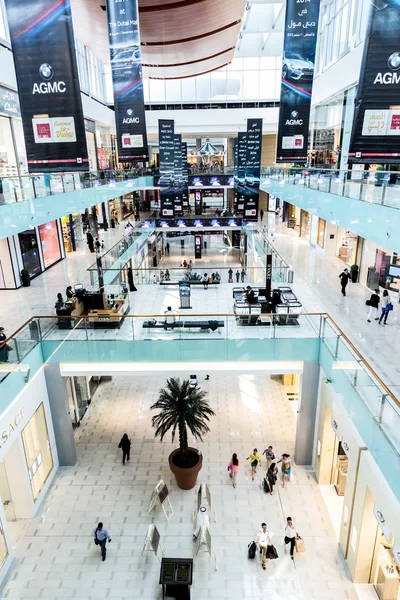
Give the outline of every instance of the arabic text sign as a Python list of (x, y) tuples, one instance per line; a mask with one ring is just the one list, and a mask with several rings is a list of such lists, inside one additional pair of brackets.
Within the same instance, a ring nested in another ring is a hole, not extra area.
[(6, 114), (10, 116), (20, 117), (21, 114), (18, 93), (2, 86), (0, 86), (0, 113)]

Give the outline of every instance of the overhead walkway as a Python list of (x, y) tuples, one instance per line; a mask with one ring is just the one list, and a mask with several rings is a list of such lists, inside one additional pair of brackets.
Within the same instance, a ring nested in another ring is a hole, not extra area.
[(269, 168), (262, 171), (261, 189), (328, 221), (333, 222), (358, 235), (398, 253), (400, 246), (400, 180), (397, 173), (381, 172), (368, 172), (359, 174), (361, 179), (354, 179), (355, 173), (351, 171), (330, 170)]

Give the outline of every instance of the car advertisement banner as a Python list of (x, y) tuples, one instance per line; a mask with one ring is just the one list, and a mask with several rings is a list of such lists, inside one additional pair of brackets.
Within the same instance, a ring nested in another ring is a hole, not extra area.
[[(7, 15), (17, 79), (28, 165), (28, 170), (33, 173), (39, 172), (88, 170), (89, 166), (79, 82), (78, 78), (70, 4), (69, 0), (39, 0), (35, 2), (31, 0), (6, 0)], [(7, 106), (11, 107), (11, 101), (7, 98)], [(11, 108), (10, 112), (16, 112)]]
[(182, 138), (181, 134), (174, 134), (174, 180), (173, 184), (175, 189), (174, 208), (174, 216), (181, 216), (183, 213), (183, 193), (184, 183), (182, 173)]
[(188, 193), (188, 177), (187, 154), (187, 143), (185, 142), (181, 144), (182, 160), (182, 180), (183, 184), (182, 193), (182, 199), (183, 207), (188, 207), (189, 196)]
[(238, 214), (243, 215), (244, 211), (245, 197), (244, 199), (245, 187), (246, 163), (247, 147), (246, 132), (238, 132), (238, 161), (236, 183), (237, 205), (237, 210)]
[(112, 73), (119, 161), (124, 162), (148, 161), (148, 154), (142, 73), (142, 64), (140, 48), (140, 35), (137, 0), (124, 1), (118, 0), (107, 0), (107, 13), (109, 37), (110, 58)]
[(234, 176), (226, 174), (220, 174), (216, 175), (211, 175), (189, 176), (189, 188), (207, 188), (211, 189), (215, 188), (226, 187), (232, 188), (234, 185)]
[(307, 162), (307, 157), (310, 111), (314, 70), (315, 55), (320, 5), (320, 0), (287, 0), (284, 36), (284, 45), (282, 69), (279, 123), (276, 162)]
[(400, 5), (398, 0), (375, 0), (371, 6), (370, 18), (360, 75), (355, 107), (355, 112), (349, 154), (349, 161), (360, 163), (400, 163), (400, 54), (399, 47)]
[(175, 192), (174, 187), (175, 153), (174, 120), (158, 120), (159, 130), (159, 149), (160, 177), (156, 179), (156, 184), (161, 186), (161, 216), (174, 218), (174, 206)]
[(247, 124), (247, 133), (246, 138), (247, 142), (246, 157), (245, 187), (244, 202), (244, 217), (246, 221), (258, 221), (259, 194), (261, 163), (262, 135), (263, 119), (248, 119)]
[(234, 180), (235, 184), (234, 195), (234, 212), (236, 215), (237, 209), (237, 187), (238, 165), (238, 138), (234, 138)]

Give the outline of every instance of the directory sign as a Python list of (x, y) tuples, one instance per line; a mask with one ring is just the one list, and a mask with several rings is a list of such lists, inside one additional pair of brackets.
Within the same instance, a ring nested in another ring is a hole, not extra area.
[(142, 64), (140, 48), (140, 34), (138, 12), (138, 0), (106, 0), (109, 38), (110, 58), (113, 83), (119, 162), (147, 161), (148, 154), (142, 73)]
[(398, 0), (387, 0), (372, 2), (369, 23), (357, 93), (353, 126), (349, 155), (349, 161), (360, 163), (400, 163), (399, 137), (400, 133), (400, 63), (399, 40), (400, 5)]
[(248, 221), (258, 221), (259, 192), (261, 163), (262, 133), (263, 119), (248, 119), (247, 124), (247, 133), (246, 138), (247, 142), (246, 157), (245, 185), (244, 202), (244, 218)]
[(314, 72), (315, 55), (320, 5), (320, 0), (287, 0), (284, 36), (284, 45), (282, 69), (279, 123), (276, 162), (292, 162), (303, 163), (307, 161), (310, 110)]
[(244, 207), (245, 201), (244, 197), (245, 187), (246, 163), (247, 153), (247, 147), (246, 132), (238, 132), (238, 162), (236, 183), (237, 197), (237, 210), (238, 214), (243, 215), (244, 213)]
[[(7, 15), (17, 79), (29, 172), (87, 170), (89, 166), (80, 89), (78, 77), (70, 3), (70, 0), (41, 0), (37, 2), (30, 0), (6, 0)], [(7, 98), (5, 103), (11, 115), (18, 108), (15, 99)]]
[(157, 181), (161, 188), (161, 216), (174, 218), (174, 206), (175, 192), (174, 188), (175, 174), (175, 149), (174, 126), (174, 121), (162, 119), (158, 121), (159, 129), (159, 146), (160, 176)]

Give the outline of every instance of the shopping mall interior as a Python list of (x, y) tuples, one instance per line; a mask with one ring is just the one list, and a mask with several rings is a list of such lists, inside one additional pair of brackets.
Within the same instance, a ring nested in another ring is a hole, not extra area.
[(400, 368), (395, 359), (399, 351), (400, 263), (400, 161), (398, 150), (400, 92), (398, 84), (398, 0), (219, 0), (108, 0), (103, 6), (93, 0), (0, 1), (0, 541), (0, 597), (8, 600), (115, 599), (400, 600)]

